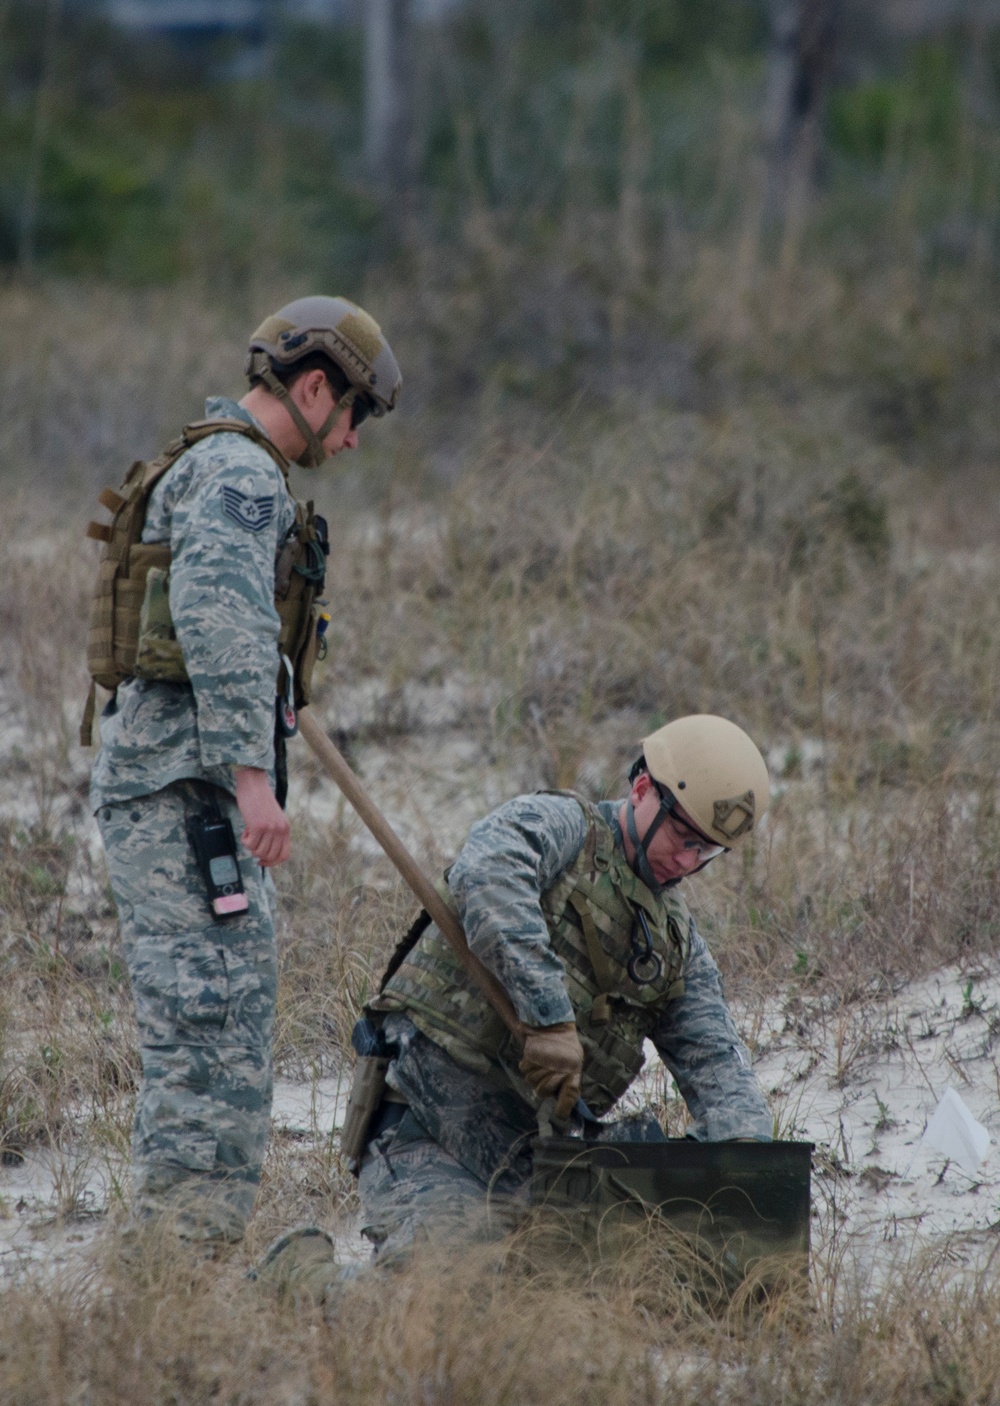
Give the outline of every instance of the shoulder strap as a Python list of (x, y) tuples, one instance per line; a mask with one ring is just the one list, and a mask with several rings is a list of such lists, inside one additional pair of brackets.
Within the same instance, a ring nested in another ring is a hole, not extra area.
[[(386, 986), (399, 968), (405, 961), (433, 920), (426, 908), (422, 908), (409, 930), (397, 944), (381, 977), (378, 989), (379, 994), (383, 993)], [(448, 887), (447, 880), (450, 869), (445, 870), (441, 879), (435, 882), (434, 886), (442, 900), (457, 913), (455, 902)]]
[(159, 480), (187, 450), (212, 435), (220, 433), (235, 433), (243, 435), (268, 452), (281, 471), (287, 483), (289, 468), (289, 463), (273, 443), (254, 426), (242, 420), (229, 417), (221, 417), (191, 422), (185, 426), (180, 436), (169, 444), (162, 454), (147, 464), (135, 489), (136, 493), (148, 494)]
[(405, 961), (423, 934), (432, 923), (431, 915), (422, 908), (419, 914), (403, 937), (397, 944), (391, 955), (388, 963), (378, 985), (378, 994), (383, 993), (388, 983)]
[(587, 825), (587, 831), (582, 849), (586, 865), (589, 870), (607, 870), (614, 848), (612, 830), (599, 811), (595, 803), (584, 796), (570, 789), (549, 788), (538, 791), (533, 794), (557, 796), (575, 801), (582, 811)]
[(181, 439), (185, 449), (214, 433), (237, 433), (246, 437), (266, 451), (278, 466), (287, 481), (289, 470), (289, 461), (266, 435), (249, 422), (232, 417), (205, 418), (189, 423), (182, 432)]

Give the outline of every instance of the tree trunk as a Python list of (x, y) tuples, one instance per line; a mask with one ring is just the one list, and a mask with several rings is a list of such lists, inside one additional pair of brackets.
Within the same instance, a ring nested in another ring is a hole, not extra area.
[(59, 23), (63, 0), (48, 0), (39, 80), (18, 239), (18, 263), (23, 276), (33, 276), (36, 253), (36, 234), (43, 163), (55, 92), (56, 78), (55, 72)]
[(412, 84), (412, 66), (409, 60), (411, 33), (411, 0), (363, 0), (365, 32), (364, 152), (369, 178), (388, 191), (397, 191), (408, 184), (411, 172)]
[(769, 154), (771, 210), (787, 220), (793, 213), (793, 207), (807, 202), (816, 182), (822, 158), (822, 120), (826, 99), (834, 69), (844, 0), (771, 0), (772, 37), (765, 131)]

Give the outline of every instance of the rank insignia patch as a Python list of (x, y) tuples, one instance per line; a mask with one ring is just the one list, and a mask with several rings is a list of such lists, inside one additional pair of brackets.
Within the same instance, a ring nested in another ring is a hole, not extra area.
[(275, 495), (254, 498), (234, 488), (222, 485), (223, 512), (245, 529), (254, 532), (259, 532), (266, 528), (273, 519), (275, 508)]

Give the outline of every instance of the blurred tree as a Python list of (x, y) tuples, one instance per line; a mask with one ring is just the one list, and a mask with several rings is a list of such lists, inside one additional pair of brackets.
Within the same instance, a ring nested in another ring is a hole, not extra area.
[(24, 276), (31, 276), (34, 270), (35, 258), (35, 243), (43, 162), (55, 95), (57, 46), (62, 0), (47, 0), (45, 27), (41, 65), (36, 95), (35, 112), (27, 170), (18, 241), (18, 264)]
[(842, 0), (770, 0), (771, 37), (765, 130), (769, 153), (769, 202), (772, 212), (782, 218), (789, 230), (796, 228), (820, 168), (823, 114), (836, 59), (838, 38), (844, 5)]
[(412, 101), (412, 76), (411, 53), (412, 25), (411, 0), (364, 0), (365, 46), (364, 155), (370, 179), (389, 193), (398, 192), (408, 184), (411, 173)]

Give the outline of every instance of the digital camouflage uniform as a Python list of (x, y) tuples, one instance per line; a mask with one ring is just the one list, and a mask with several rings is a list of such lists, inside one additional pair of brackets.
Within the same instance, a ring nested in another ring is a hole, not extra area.
[[(436, 1234), (461, 1222), (463, 1234), (503, 1232), (525, 1191), (531, 1168), (529, 1142), (538, 1130), (534, 1105), (515, 1066), (501, 1055), (484, 1059), (482, 1050), (435, 1026), (406, 995), (405, 964), (389, 982), (379, 1004), (386, 1012), (384, 1032), (397, 1051), (388, 1071), (388, 1084), (406, 1101), (402, 1119), (370, 1140), (359, 1170), (365, 1232), (382, 1258), (403, 1253), (418, 1232)], [(472, 950), (503, 983), (522, 1022), (535, 1027), (576, 1020), (587, 1047), (587, 1009), (554, 945), (542, 905), (578, 861), (589, 833), (583, 806), (568, 795), (542, 794), (517, 797), (475, 825), (448, 875), (448, 886)], [(682, 981), (669, 989), (652, 1020), (635, 1026), (634, 1071), (639, 1071), (643, 1038), (651, 1038), (694, 1118), (688, 1136), (709, 1142), (740, 1137), (770, 1140), (773, 1121), (725, 1002), (716, 963), (673, 888), (662, 899), (684, 921), (679, 970)], [(619, 858), (624, 854), (616, 801), (596, 807)], [(609, 1128), (618, 1137), (649, 1136), (648, 1120)], [(584, 1097), (599, 1102), (602, 1089), (589, 1078), (584, 1064)], [(433, 952), (436, 927), (421, 939)]]
[[(152, 491), (142, 541), (171, 544), (170, 608), (191, 683), (131, 679), (122, 685), (100, 720), (101, 747), (92, 772), (91, 799), (102, 834), (136, 1006), (143, 1066), (133, 1137), (134, 1210), (140, 1217), (167, 1211), (178, 1216), (178, 1229), (193, 1238), (239, 1239), (251, 1210), (267, 1141), (272, 1091), (272, 1032), (277, 988), (272, 884), (238, 839), (244, 826), (234, 800), (237, 765), (274, 772), (274, 708), (279, 621), (274, 602), (275, 559), (295, 520), (295, 506), (278, 465), (264, 449), (236, 433), (219, 433), (197, 443), (179, 458)], [(185, 816), (202, 808), (211, 797), (233, 824), (249, 911), (215, 922), (185, 829)], [(231, 399), (211, 398), (205, 415), (253, 420)]]

